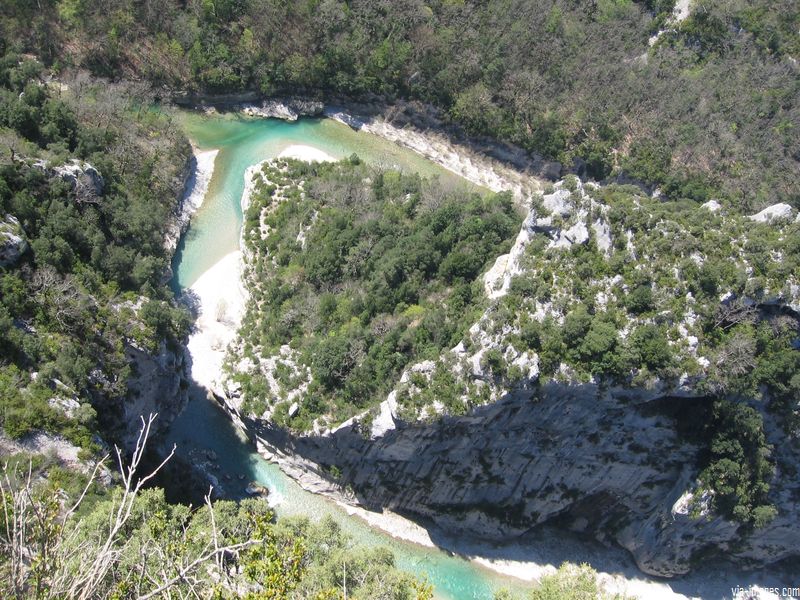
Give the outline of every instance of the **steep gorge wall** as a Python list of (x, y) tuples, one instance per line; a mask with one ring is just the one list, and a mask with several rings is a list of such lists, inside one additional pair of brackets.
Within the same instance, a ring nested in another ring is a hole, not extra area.
[(157, 353), (150, 353), (129, 342), (125, 348), (125, 354), (132, 368), (132, 374), (127, 381), (128, 393), (121, 406), (122, 443), (127, 451), (131, 451), (136, 443), (143, 418), (147, 419), (150, 414), (157, 414), (154, 433), (158, 436), (166, 431), (174, 419), (182, 412), (188, 401), (189, 376), (184, 348), (171, 348), (162, 340)]
[[(116, 430), (125, 450), (129, 452), (135, 447), (142, 423), (151, 414), (157, 415), (153, 432), (156, 438), (160, 437), (183, 410), (188, 402), (190, 382), (189, 368), (185, 346), (174, 347), (165, 340), (161, 340), (156, 351), (148, 351), (130, 339), (125, 342), (124, 353), (132, 371), (127, 381), (127, 392), (116, 412)], [(191, 215), (199, 206), (194, 196), (204, 197), (211, 174), (207, 173), (209, 158), (212, 170), (215, 151), (200, 164), (196, 152), (189, 156), (181, 172), (176, 198), (175, 207), (165, 228), (164, 245), (170, 257), (174, 254), (181, 236), (187, 228)], [(165, 284), (174, 274), (169, 266), (163, 277)]]
[[(523, 391), (461, 417), (446, 417), (436, 422), (401, 426), (373, 439), (351, 425), (328, 436), (294, 437), (268, 423), (243, 419), (264, 453), (308, 489), (344, 498), (374, 510), (386, 508), (429, 523), (452, 534), (498, 541), (524, 540), (537, 525), (551, 524), (627, 548), (643, 572), (668, 577), (689, 572), (701, 558), (719, 554), (752, 568), (796, 555), (800, 537), (796, 524), (800, 518), (800, 485), (793, 477), (775, 477), (772, 495), (780, 514), (764, 528), (754, 531), (704, 511), (702, 499), (697, 505), (697, 514), (692, 514), (691, 491), (695, 480), (698, 448), (677, 432), (673, 411), (696, 411), (700, 419), (710, 400), (703, 398), (656, 397), (619, 390), (601, 390), (595, 387), (551, 385), (537, 392)], [(780, 432), (773, 430), (769, 439), (782, 454)]]

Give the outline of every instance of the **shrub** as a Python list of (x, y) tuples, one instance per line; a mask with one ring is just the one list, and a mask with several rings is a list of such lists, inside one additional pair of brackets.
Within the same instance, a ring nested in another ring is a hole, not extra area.
[(673, 359), (673, 354), (668, 342), (663, 328), (653, 325), (641, 325), (634, 330), (631, 336), (631, 344), (633, 349), (641, 364), (645, 366), (650, 370), (657, 373), (670, 365)]
[(773, 475), (773, 467), (769, 460), (770, 448), (766, 441), (761, 415), (754, 409), (746, 405), (718, 399), (713, 406), (713, 420), (709, 426), (711, 439), (709, 464), (700, 474), (701, 481), (714, 490), (714, 506), (722, 514), (732, 519), (758, 527), (763, 527), (777, 512), (767, 501), (769, 482)]
[(653, 309), (654, 302), (652, 290), (650, 284), (642, 284), (634, 288), (625, 298), (625, 306), (630, 313), (637, 315), (645, 313)]

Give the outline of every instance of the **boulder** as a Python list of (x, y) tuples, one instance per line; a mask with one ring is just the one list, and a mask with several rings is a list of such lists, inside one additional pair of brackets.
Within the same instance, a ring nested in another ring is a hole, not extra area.
[(0, 266), (5, 267), (13, 266), (20, 258), (28, 248), (28, 243), (24, 232), (17, 218), (11, 215), (5, 215), (0, 221)]
[(750, 216), (749, 219), (756, 222), (766, 223), (770, 223), (778, 221), (791, 221), (794, 217), (794, 208), (785, 203), (777, 203), (779, 204), (772, 205), (755, 214)]

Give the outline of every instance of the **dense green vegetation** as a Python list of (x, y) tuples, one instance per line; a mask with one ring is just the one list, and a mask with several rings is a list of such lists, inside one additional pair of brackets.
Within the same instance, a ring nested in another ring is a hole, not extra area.
[[(620, 186), (593, 188), (569, 179), (534, 202), (538, 225), (519, 260), (520, 274), (513, 277), (507, 293), (491, 304), (464, 342), (465, 354), (445, 353), (427, 374), (415, 373), (397, 391), (403, 417), (417, 419), (436, 401), (448, 414), (460, 414), (475, 404), (489, 402), (522, 385), (530, 385), (528, 370), (536, 355), (536, 382), (590, 383), (667, 391), (684, 384), (715, 399), (695, 442), (708, 449), (701, 454), (700, 481), (714, 492), (713, 507), (731, 518), (760, 527), (775, 514), (767, 498), (775, 464), (764, 432), (763, 411), (770, 411), (789, 436), (796, 436), (800, 422), (800, 354), (795, 347), (800, 324), (795, 313), (781, 308), (774, 298), (793, 298), (792, 284), (800, 274), (800, 224), (793, 222), (762, 224), (732, 214), (714, 213), (691, 202), (666, 203), (643, 196), (637, 188)], [(558, 245), (563, 232), (584, 224), (589, 233), (585, 243)], [(607, 238), (602, 245), (592, 224), (607, 223)], [(479, 374), (473, 368), (474, 352), (481, 352)], [(690, 422), (678, 424), (680, 429), (698, 427)], [(524, 352), (529, 358), (521, 364), (514, 363)], [(694, 413), (676, 416), (691, 421)]]
[[(588, 564), (577, 565), (569, 563), (562, 563), (555, 573), (542, 576), (539, 587), (531, 593), (530, 600), (622, 600), (633, 597), (607, 593), (599, 582), (597, 574)], [(503, 600), (501, 594), (495, 600)]]
[(713, 406), (713, 415), (706, 432), (710, 440), (708, 464), (700, 475), (701, 481), (715, 493), (714, 505), (716, 509), (740, 522), (748, 523), (760, 528), (769, 522), (776, 514), (776, 508), (768, 503), (769, 482), (772, 477), (773, 464), (770, 460), (771, 448), (766, 442), (761, 414), (749, 406), (722, 401), (716, 401)]
[[(92, 598), (103, 599), (186, 597), (258, 600), (290, 598), (324, 600), (346, 597), (367, 600), (429, 600), (432, 596), (432, 586), (396, 569), (393, 555), (389, 549), (357, 547), (331, 518), (314, 523), (305, 518), (288, 518), (277, 521), (265, 500), (221, 501), (193, 510), (186, 506), (166, 503), (160, 489), (141, 490), (123, 486), (108, 489), (95, 483), (89, 486), (87, 495), (80, 497), (88, 478), (73, 474), (65, 478), (62, 470), (37, 458), (32, 481), (27, 478), (27, 457), (14, 456), (0, 484), (0, 594), (3, 598), (30, 599)], [(66, 510), (76, 501), (77, 511)], [(29, 560), (17, 560), (21, 551)], [(45, 473), (47, 478), (37, 482), (37, 476)]]
[[(78, 65), (105, 77), (136, 76), (172, 88), (223, 92), (250, 90), (364, 97), (369, 94), (417, 99), (434, 104), (473, 134), (494, 136), (572, 165), (579, 158), (592, 178), (620, 173), (656, 184), (670, 197), (702, 200), (718, 195), (747, 210), (781, 200), (799, 205), (798, 144), (800, 81), (796, 59), (800, 58), (799, 8), (792, 0), (729, 0), (698, 4), (687, 19), (677, 24), (671, 22), (672, 0), (576, 2), (561, 0), (353, 1), (197, 0), (160, 2), (51, 0), (35, 3), (6, 1), (0, 11), (4, 28), (0, 35), (7, 46), (36, 53), (59, 71)], [(651, 49), (647, 39), (660, 28), (666, 30)]]
[[(701, 445), (700, 482), (711, 491), (716, 511), (759, 528), (776, 514), (768, 499), (774, 464), (764, 431), (763, 410), (769, 410), (791, 436), (797, 432), (800, 368), (797, 315), (761, 301), (793, 295), (790, 284), (800, 271), (798, 223), (758, 223), (740, 216), (711, 211), (692, 202), (666, 203), (646, 197), (632, 186), (587, 187), (570, 178), (534, 201), (537, 223), (506, 294), (490, 304), (476, 279), (494, 256), (507, 250), (516, 225), (507, 196), (498, 195), (455, 204), (434, 187), (408, 175), (368, 169), (353, 159), (334, 165), (310, 165), (281, 161), (267, 165), (256, 181), (254, 197), (246, 216), (245, 241), (251, 255), (248, 283), (254, 302), (246, 318), (234, 376), (243, 384), (246, 411), (307, 432), (317, 417), (330, 424), (369, 410), (359, 423), (367, 432), (377, 404), (395, 389), (401, 417), (411, 421), (444, 413), (456, 416), (530, 382), (531, 357), (536, 356), (536, 384), (554, 381), (668, 390), (687, 384), (715, 399), (695, 442)], [(584, 243), (555, 243), (583, 223), (590, 233)], [(603, 246), (595, 233), (605, 227)], [(699, 425), (679, 422), (679, 430)], [(416, 364), (401, 382), (400, 373)], [(528, 362), (514, 362), (524, 352)]]
[[(19, 223), (16, 233), (27, 241), (22, 256), (0, 269), (0, 423), (7, 434), (16, 438), (38, 429), (65, 434), (72, 441), (89, 448), (92, 432), (113, 420), (114, 405), (125, 396), (130, 367), (123, 353), (126, 342), (153, 351), (164, 338), (177, 345), (189, 326), (188, 314), (171, 305), (171, 292), (162, 285), (169, 258), (164, 246), (164, 234), (182, 184), (181, 174), (190, 148), (184, 137), (165, 117), (138, 109), (134, 87), (101, 85), (85, 78), (67, 89), (47, 84), (41, 63), (10, 53), (0, 58), (0, 138), (5, 149), (0, 160), (0, 220)], [(76, 414), (68, 418), (58, 399), (79, 401)]]
[[(422, 181), (418, 176), (369, 168), (354, 157), (343, 163), (314, 165), (282, 161), (265, 167), (247, 212), (244, 233), (249, 250), (255, 254), (248, 280), (252, 300), (242, 327), (244, 358), (278, 356), (273, 373), (280, 391), (274, 390), (257, 368), (251, 376), (242, 376), (250, 411), (260, 414), (299, 389), (308, 378), (312, 386), (304, 390), (302, 408), (290, 425), (299, 429), (308, 428), (315, 417), (326, 414), (338, 422), (386, 397), (405, 366), (424, 359), (435, 359), (442, 350), (456, 344), (480, 313), (482, 295), (472, 282), (496, 255), (507, 251), (520, 223), (508, 193), (481, 195), (476, 192), (446, 192), (435, 182)], [(285, 417), (288, 401), (278, 406), (276, 415)], [(279, 350), (284, 345), (291, 347), (291, 356)]]
[[(506, 140), (596, 179), (631, 178), (659, 187), (662, 200), (643, 197), (636, 188), (612, 186), (598, 190), (584, 220), (607, 219), (613, 246), (602, 252), (592, 232), (587, 243), (554, 249), (548, 231), (537, 231), (508, 294), (489, 306), (477, 277), (513, 240), (519, 224), (508, 195), (453, 194), (411, 175), (369, 169), (355, 158), (335, 165), (279, 164), (268, 169), (246, 217), (245, 236), (255, 256), (250, 273), (253, 304), (245, 322), (239, 368), (248, 410), (305, 431), (321, 416), (333, 424), (369, 409), (393, 390), (406, 367), (430, 360), (397, 389), (402, 417), (460, 414), (530, 381), (505, 347), (493, 347), (480, 356), (481, 377), (465, 380), (468, 369), (443, 352), (463, 340), (464, 354), (481, 345), (467, 330), (485, 314), (481, 328), (535, 358), (539, 380), (647, 387), (688, 382), (713, 400), (701, 433), (707, 445), (698, 477), (716, 511), (755, 528), (774, 517), (768, 486), (775, 470), (762, 419), (775, 415), (791, 437), (799, 431), (800, 363), (797, 316), (768, 302), (786, 296), (800, 269), (800, 226), (757, 224), (735, 216), (779, 201), (800, 207), (800, 32), (800, 8), (790, 0), (729, 0), (694, 4), (687, 20), (673, 22), (673, 0), (573, 2), (569, 0), (440, 1), (112, 0), (10, 0), (0, 8), (0, 234), (25, 238), (22, 256), (0, 269), (0, 427), (15, 440), (37, 430), (60, 434), (89, 452), (97, 449), (95, 433), (114, 421), (115, 404), (127, 394), (126, 344), (156, 351), (161, 343), (179, 344), (190, 323), (162, 281), (169, 260), (162, 240), (190, 148), (168, 118), (148, 110), (151, 83), (168, 95), (176, 91), (290, 93), (388, 101), (403, 97), (435, 105), (445, 122), (460, 125), (468, 134)], [(261, 505), (219, 505), (221, 527), (237, 529), (226, 539), (258, 542), (236, 558), (253, 596), (336, 597), (340, 565), (348, 556), (364, 587), (352, 595), (375, 598), (375, 586), (388, 586), (396, 598), (428, 593), (395, 570), (386, 552), (354, 551), (329, 524), (273, 523)], [(130, 527), (124, 573), (133, 573), (144, 538), (165, 543), (176, 556), (197, 542), (192, 532), (208, 515), (166, 505), (155, 491), (139, 500), (143, 518)], [(82, 516), (95, 525), (106, 517), (111, 500), (102, 498)], [(111, 580), (108, 596), (132, 595), (129, 579)], [(731, 213), (710, 213), (696, 204), (717, 197)], [(65, 472), (49, 468), (49, 486), (69, 487)], [(537, 597), (560, 597), (563, 585), (555, 578)], [(53, 495), (41, 498), (44, 515), (60, 513)], [(51, 576), (45, 560), (32, 570), (39, 583)], [(565, 230), (570, 217), (556, 214), (548, 227)], [(590, 574), (578, 573), (581, 588), (594, 595)], [(583, 201), (574, 180), (567, 181), (572, 203)], [(269, 375), (253, 366), (267, 357)], [(663, 30), (651, 48), (648, 36)]]
[[(514, 278), (510, 289), (491, 314), (492, 328), (497, 331), (510, 322), (518, 326), (519, 336), (514, 345), (540, 353), (542, 374), (550, 377), (562, 362), (570, 366), (580, 378), (598, 377), (622, 381), (637, 372), (633, 383), (644, 383), (653, 376), (676, 382), (682, 373), (699, 374), (698, 356), (715, 357), (705, 383), (710, 391), (753, 397), (764, 387), (776, 398), (789, 402), (800, 390), (796, 389), (800, 357), (792, 347), (797, 325), (790, 315), (781, 311), (759, 311), (756, 307), (734, 299), (748, 297), (757, 301), (791, 294), (787, 281), (800, 272), (800, 247), (795, 242), (799, 232), (797, 223), (779, 227), (729, 215), (714, 213), (690, 203), (664, 203), (640, 195), (635, 188), (611, 186), (589, 192), (597, 200), (594, 216), (600, 215), (598, 206), (606, 207), (612, 245), (606, 253), (597, 246), (595, 237), (567, 249), (552, 247), (547, 233), (537, 233), (526, 249), (523, 274)], [(563, 324), (529, 318), (537, 305), (553, 305), (564, 317)], [(697, 337), (697, 351), (690, 351), (687, 332)], [(732, 302), (719, 302), (726, 293)], [(771, 260), (780, 252), (781, 261)], [(567, 228), (575, 219), (562, 224)]]

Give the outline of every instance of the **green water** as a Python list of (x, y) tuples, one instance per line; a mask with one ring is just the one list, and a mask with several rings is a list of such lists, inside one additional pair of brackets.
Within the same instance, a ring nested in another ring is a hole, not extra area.
[[(297, 144), (313, 146), (335, 157), (346, 157), (355, 152), (367, 162), (397, 167), (427, 176), (438, 176), (449, 185), (464, 186), (463, 180), (415, 154), (375, 136), (355, 131), (339, 123), (324, 119), (304, 119), (294, 123), (230, 116), (210, 116), (180, 112), (177, 116), (196, 145), (202, 149), (219, 149), (207, 196), (180, 244), (173, 264), (176, 289), (188, 287), (205, 271), (238, 246), (242, 218), (240, 203), (246, 168), (276, 155), (287, 146)], [(313, 518), (332, 515), (347, 533), (361, 544), (388, 546), (394, 551), (398, 566), (417, 575), (425, 575), (434, 586), (437, 598), (489, 600), (500, 587), (519, 589), (520, 584), (503, 578), (466, 560), (444, 552), (393, 539), (345, 512), (327, 499), (304, 491), (275, 465), (266, 461), (244, 440), (224, 413), (196, 389), (187, 408), (172, 426), (168, 442), (177, 444), (179, 453), (185, 456), (193, 449), (216, 453), (216, 474), (225, 486), (242, 488), (247, 481), (254, 480), (267, 487), (272, 498), (277, 499), (278, 515), (306, 515)]]

